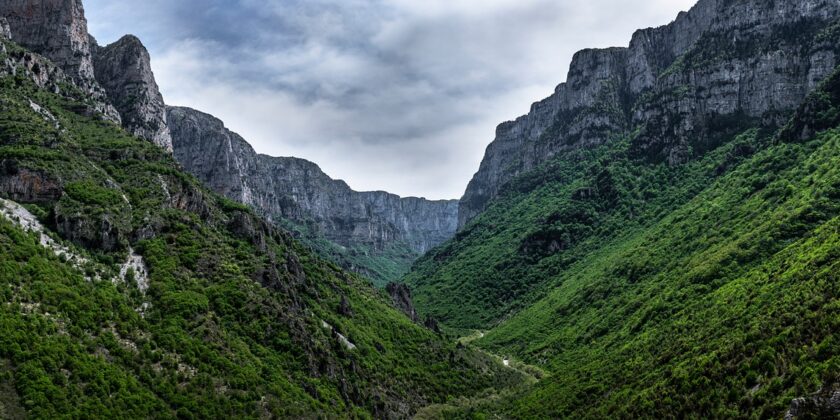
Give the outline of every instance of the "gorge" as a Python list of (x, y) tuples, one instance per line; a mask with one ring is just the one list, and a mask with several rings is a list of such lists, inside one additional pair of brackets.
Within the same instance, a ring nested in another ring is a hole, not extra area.
[(574, 56), (565, 81), (523, 117), (500, 124), (461, 200), (426, 200), (381, 192), (357, 192), (305, 159), (262, 155), (218, 118), (192, 108), (167, 105), (152, 70), (154, 59), (138, 37), (127, 35), (103, 47), (89, 34), (82, 0), (2, 0), (0, 10), (0, 418), (579, 418), (834, 418), (840, 415), (840, 95), (840, 2), (833, 0), (701, 0), (666, 26), (637, 30), (627, 47), (582, 50)]

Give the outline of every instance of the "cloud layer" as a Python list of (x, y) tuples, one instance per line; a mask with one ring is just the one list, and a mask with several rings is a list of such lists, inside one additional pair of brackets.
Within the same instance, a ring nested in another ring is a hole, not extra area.
[(252, 143), (259, 152), (277, 156), (295, 156), (313, 160), (334, 178), (344, 179), (357, 190), (385, 190), (399, 194), (441, 198), (459, 198), (478, 165), (498, 123), (524, 114), (532, 102), (548, 95), (565, 77), (573, 53), (581, 48), (626, 45), (634, 29), (665, 24), (695, 0), (591, 0), (587, 2), (559, 0), (85, 0), (91, 32), (105, 44), (128, 32), (139, 36), (151, 51), (154, 69), (167, 103), (193, 107), (215, 115)]

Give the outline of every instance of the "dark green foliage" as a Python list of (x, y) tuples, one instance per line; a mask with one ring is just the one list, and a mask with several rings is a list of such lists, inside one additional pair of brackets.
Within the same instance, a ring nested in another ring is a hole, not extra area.
[(840, 69), (836, 69), (834, 75), (824, 83), (821, 90), (809, 96), (796, 115), (784, 128), (779, 137), (784, 141), (792, 142), (808, 140), (817, 132), (825, 130), (840, 125), (840, 73)]
[(102, 187), (90, 182), (72, 182), (65, 185), (64, 192), (71, 198), (84, 204), (100, 206), (101, 207), (109, 207), (118, 205), (121, 201), (121, 197), (119, 193), (112, 189)]
[(415, 300), (420, 308), (452, 327), (468, 329), (489, 327), (509, 313), (524, 308), (556, 284), (556, 276), (581, 258), (634, 228), (644, 227), (694, 196), (719, 174), (716, 170), (724, 159), (743, 159), (729, 156), (738, 144), (761, 144), (756, 131), (749, 131), (728, 146), (712, 154), (706, 159), (678, 167), (640, 165), (628, 156), (628, 141), (619, 138), (609, 144), (589, 151), (581, 150), (567, 154), (517, 179), (505, 187), (500, 198), (480, 218), (460, 232), (456, 240), (436, 249), (419, 261), (407, 280), (416, 287)]
[[(30, 194), (54, 184), (60, 194), (38, 194), (37, 206), (29, 206), (56, 238), (92, 262), (80, 267), (40, 245), (39, 239), (0, 216), (0, 383), (0, 416), (26, 414), (33, 418), (177, 418), (336, 417), (407, 416), (419, 407), (523, 379), (483, 354), (460, 347), (411, 322), (388, 304), (389, 298), (360, 279), (319, 258), (284, 232), (267, 224), (244, 207), (207, 191), (192, 177), (181, 172), (170, 155), (150, 143), (131, 137), (113, 124), (78, 114), (79, 100), (42, 91), (23, 79), (0, 77), (0, 176), (21, 183)], [(140, 290), (138, 273), (131, 271), (122, 282), (117, 275), (130, 247), (144, 259), (149, 271), (148, 290)], [(59, 129), (29, 107), (31, 99), (57, 118)], [(352, 306), (352, 317), (337, 311), (343, 298)], [(337, 334), (344, 336), (357, 347), (347, 350)]]
[(371, 280), (375, 287), (384, 288), (387, 284), (403, 277), (409, 270), (412, 264), (419, 256), (408, 244), (396, 242), (387, 245), (385, 249), (373, 249), (370, 245), (361, 244), (348, 248), (337, 244), (324, 238), (323, 234), (319, 231), (315, 222), (307, 223), (299, 223), (289, 220), (280, 220), (280, 225), (290, 231), (296, 233), (296, 238), (301, 242), (309, 246), (318, 254), (333, 261), (346, 270), (358, 273)]
[(563, 156), (511, 183), (497, 201), (453, 240), (420, 261), (407, 279), (415, 288), (420, 312), (436, 316), (455, 329), (492, 329), (475, 344), (497, 354), (509, 354), (551, 373), (531, 389), (501, 398), (463, 406), (449, 415), (464, 418), (500, 413), (516, 418), (779, 418), (794, 399), (840, 384), (840, 200), (840, 132), (834, 110), (840, 103), (835, 87), (840, 83), (838, 72), (812, 95), (778, 136), (752, 129), (721, 142), (720, 146), (683, 165), (653, 164), (628, 158), (628, 141), (619, 138), (598, 149)]

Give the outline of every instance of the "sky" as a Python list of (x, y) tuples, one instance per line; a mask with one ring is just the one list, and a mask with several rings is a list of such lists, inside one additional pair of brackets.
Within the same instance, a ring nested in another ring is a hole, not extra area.
[(573, 53), (583, 48), (627, 46), (634, 30), (667, 24), (696, 0), (169, 0), (84, 0), (89, 29), (103, 46), (128, 33), (139, 36), (151, 53), (153, 70), (167, 104), (191, 107), (220, 117), (229, 129), (242, 135), (260, 154), (301, 157), (317, 163), (331, 178), (342, 179), (358, 191), (383, 190), (402, 195), (441, 199), (459, 198), (475, 173), (498, 124), (527, 113), (532, 103), (550, 95), (558, 83), (564, 82)]

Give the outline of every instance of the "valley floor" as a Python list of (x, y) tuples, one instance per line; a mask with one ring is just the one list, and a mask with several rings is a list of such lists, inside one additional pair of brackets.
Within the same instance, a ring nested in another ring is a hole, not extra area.
[(525, 379), (521, 382), (510, 386), (501, 386), (489, 389), (478, 395), (471, 397), (463, 397), (453, 399), (444, 404), (436, 404), (420, 409), (413, 418), (421, 420), (429, 420), (447, 418), (469, 417), (474, 411), (480, 408), (489, 406), (522, 393), (530, 388), (549, 375), (540, 368), (519, 361), (511, 360), (510, 356), (497, 355), (474, 345), (475, 341), (485, 337), (485, 332), (476, 330), (472, 334), (456, 339), (458, 346), (466, 347), (483, 354), (510, 370), (517, 372)]

